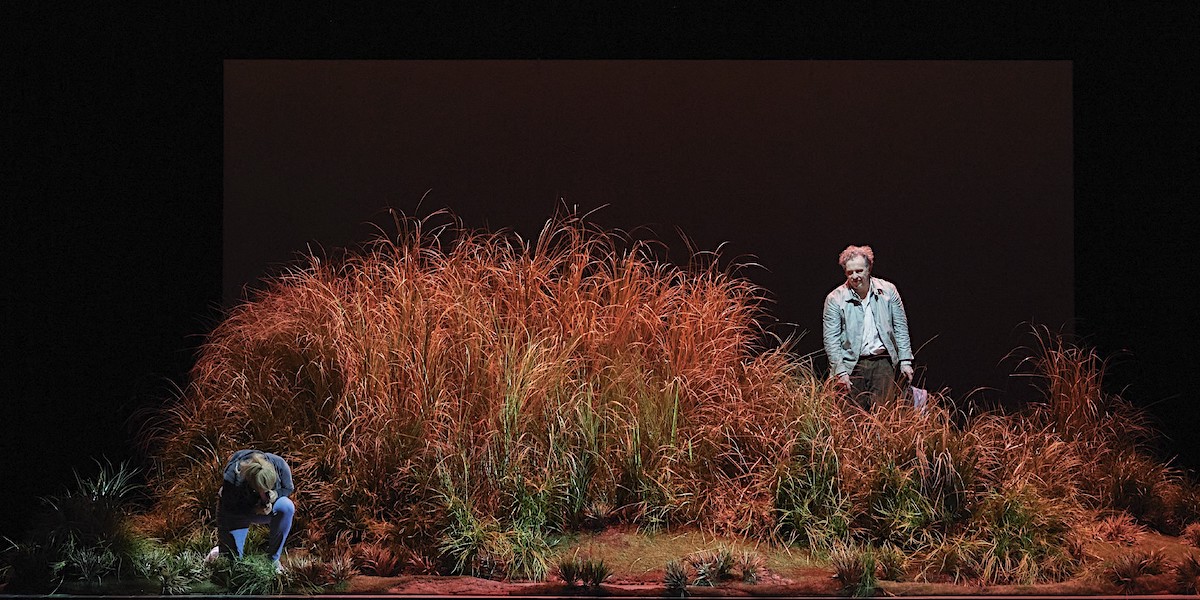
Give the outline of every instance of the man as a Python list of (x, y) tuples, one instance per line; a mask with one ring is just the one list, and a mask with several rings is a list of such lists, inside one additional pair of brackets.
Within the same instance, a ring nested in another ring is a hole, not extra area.
[(230, 458), (224, 471), (217, 516), (219, 546), (209, 555), (214, 557), (219, 550), (238, 557), (242, 556), (249, 527), (252, 523), (269, 524), (270, 528), (267, 551), (277, 570), (282, 570), (280, 558), (293, 521), (295, 506), (289, 497), (294, 491), (290, 468), (282, 458), (274, 454), (249, 449), (236, 451)]
[(897, 371), (908, 382), (913, 378), (913, 358), (906, 314), (896, 285), (871, 275), (875, 257), (870, 246), (856, 246), (850, 245), (840, 255), (838, 260), (847, 280), (828, 294), (825, 300), (823, 318), (823, 343), (830, 365), (830, 373), (862, 409), (869, 410), (873, 403), (895, 394)]

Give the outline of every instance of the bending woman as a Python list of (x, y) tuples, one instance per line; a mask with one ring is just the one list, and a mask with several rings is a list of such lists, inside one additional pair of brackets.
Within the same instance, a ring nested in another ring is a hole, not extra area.
[(217, 516), (220, 551), (240, 558), (243, 554), (249, 526), (254, 523), (270, 525), (267, 551), (277, 570), (281, 569), (280, 558), (293, 521), (295, 508), (290, 496), (294, 491), (290, 468), (280, 456), (251, 449), (236, 451), (229, 460), (224, 471)]

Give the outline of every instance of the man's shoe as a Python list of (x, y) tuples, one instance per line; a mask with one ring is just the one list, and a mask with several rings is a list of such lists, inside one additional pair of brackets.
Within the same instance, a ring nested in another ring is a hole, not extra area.
[(214, 546), (210, 551), (204, 558), (205, 563), (211, 563), (216, 560), (219, 556), (220, 552), (220, 546)]

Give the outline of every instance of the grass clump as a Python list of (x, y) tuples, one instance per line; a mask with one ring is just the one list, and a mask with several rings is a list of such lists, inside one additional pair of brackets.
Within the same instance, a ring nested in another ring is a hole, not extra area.
[(830, 554), (830, 562), (844, 591), (855, 597), (869, 597), (874, 595), (877, 589), (875, 552), (869, 546), (843, 545), (838, 544)]
[(578, 556), (565, 557), (557, 563), (557, 574), (564, 584), (570, 587), (575, 587), (581, 579), (582, 563)]
[(725, 547), (712, 550), (704, 550), (688, 556), (686, 560), (695, 572), (696, 576), (692, 583), (694, 585), (712, 587), (731, 578), (735, 562), (732, 552)]
[(601, 559), (587, 558), (581, 561), (579, 569), (579, 577), (584, 584), (591, 587), (598, 587), (608, 579), (612, 573), (611, 568)]
[(1111, 543), (1116, 543), (1126, 546), (1133, 546), (1146, 533), (1146, 528), (1138, 523), (1125, 511), (1117, 514), (1105, 517), (1097, 523), (1095, 537), (1100, 540)]
[(400, 575), (403, 570), (403, 562), (398, 552), (390, 546), (377, 542), (360, 544), (354, 550), (354, 562), (359, 571), (365, 574), (383, 577), (392, 577)]
[(212, 567), (205, 563), (204, 556), (198, 552), (190, 550), (186, 550), (176, 554), (167, 554), (156, 572), (162, 595), (180, 595), (189, 593), (196, 584), (210, 578), (212, 574)]
[(671, 560), (666, 565), (664, 575), (664, 585), (667, 595), (680, 597), (688, 595), (687, 587), (691, 580), (687, 569), (684, 564), (677, 560)]
[(331, 592), (344, 592), (353, 578), (357, 575), (352, 556), (348, 551), (340, 550), (332, 553), (325, 559), (323, 568), (325, 585)]
[(254, 554), (238, 558), (220, 557), (214, 561), (212, 566), (213, 572), (212, 578), (215, 583), (234, 595), (278, 595), (284, 592), (286, 585), (285, 576), (277, 571), (274, 562), (264, 555)]
[(1200, 559), (1194, 554), (1187, 554), (1172, 570), (1174, 577), (1172, 592), (1178, 594), (1195, 594), (1200, 593)]
[(1147, 551), (1143, 550), (1123, 553), (1105, 562), (1101, 571), (1103, 578), (1126, 594), (1138, 592), (1143, 577), (1162, 574), (1166, 566), (1166, 561), (1164, 556), (1161, 552), (1153, 550)]
[(5, 591), (17, 593), (35, 593), (48, 594), (56, 592), (64, 580), (63, 571), (65, 564), (59, 552), (35, 541), (19, 542), (6, 539), (8, 545), (4, 552), (5, 576), (6, 582)]
[(1183, 530), (1180, 537), (1182, 542), (1191, 546), (1200, 548), (1200, 522), (1194, 522), (1187, 525)]
[(290, 593), (310, 594), (323, 593), (345, 593), (349, 588), (349, 583), (356, 575), (354, 555), (342, 549), (334, 549), (327, 559), (319, 555), (305, 552), (287, 553), (281, 562), (284, 568), (283, 579), (286, 590)]
[(69, 543), (66, 547), (61, 549), (64, 561), (64, 574), (70, 578), (83, 583), (99, 586), (103, 578), (116, 572), (119, 558), (111, 549), (103, 545), (91, 546), (77, 546), (73, 543)]
[(317, 556), (305, 554), (288, 555), (282, 562), (285, 572), (286, 589), (303, 594), (318, 594), (337, 583), (330, 578), (328, 566)]
[(778, 530), (785, 540), (813, 549), (828, 549), (836, 542), (847, 540), (850, 532), (851, 501), (842, 493), (840, 466), (836, 449), (832, 446), (828, 431), (819, 430), (821, 426), (814, 418), (799, 422), (800, 430), (793, 447), (792, 456), (779, 478), (776, 486), (774, 507), (777, 514)]
[(902, 581), (906, 575), (906, 564), (907, 560), (903, 552), (893, 546), (886, 545), (876, 550), (877, 575), (879, 579), (894, 581)]
[(1071, 526), (1065, 509), (1057, 505), (1055, 501), (1044, 497), (1031, 485), (1018, 488), (992, 493), (984, 501), (980, 511), (985, 529), (980, 537), (985, 543), (980, 562), (980, 577), (986, 583), (1021, 583), (1030, 584), (1042, 581), (1060, 581), (1073, 573), (1076, 565), (1065, 546), (1065, 537)]
[(766, 561), (762, 554), (751, 550), (742, 550), (737, 557), (735, 566), (740, 574), (740, 580), (745, 583), (753, 584), (758, 583), (761, 578), (765, 573), (766, 567)]
[(963, 583), (977, 580), (980, 574), (982, 557), (988, 543), (961, 534), (947, 538), (927, 551), (926, 556), (926, 568), (922, 575), (926, 579), (946, 578), (955, 583)]

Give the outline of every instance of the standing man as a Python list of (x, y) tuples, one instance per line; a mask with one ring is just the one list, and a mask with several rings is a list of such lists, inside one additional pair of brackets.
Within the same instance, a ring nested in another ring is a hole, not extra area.
[(830, 373), (862, 409), (869, 410), (874, 402), (895, 394), (897, 371), (907, 382), (913, 378), (913, 358), (906, 314), (896, 285), (871, 275), (875, 257), (870, 246), (850, 246), (840, 253), (838, 261), (847, 280), (828, 294), (825, 300), (823, 318), (823, 344), (830, 363)]

